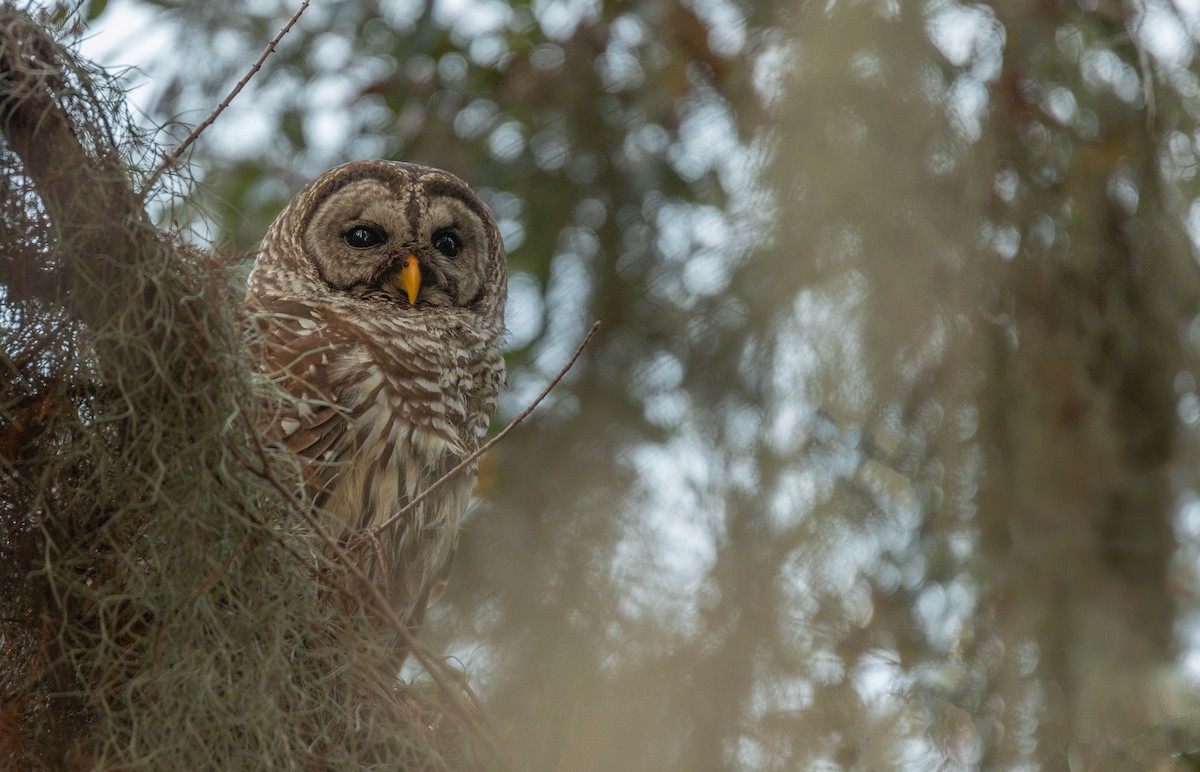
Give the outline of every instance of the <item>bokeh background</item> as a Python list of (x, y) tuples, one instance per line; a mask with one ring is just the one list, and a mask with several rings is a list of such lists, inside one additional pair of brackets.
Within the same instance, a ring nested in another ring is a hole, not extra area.
[[(189, 153), (191, 183), (165, 188), (154, 203), (162, 221), (227, 254), (250, 253), (283, 203), (309, 178), (342, 161), (378, 156), (443, 167), (470, 181), (494, 210), (510, 255), (509, 390), (495, 429), (521, 410), (561, 366), (595, 318), (604, 328), (542, 408), (487, 457), (449, 591), (423, 632), (431, 646), (456, 658), (524, 770), (1195, 769), (1200, 748), (1200, 482), (1197, 478), (1200, 205), (1196, 158), (1200, 150), (1200, 4), (1193, 0), (821, 0), (396, 0), (314, 2), (243, 93)], [(82, 51), (123, 76), (143, 125), (171, 148), (221, 100), (297, 6), (259, 0), (90, 0)]]

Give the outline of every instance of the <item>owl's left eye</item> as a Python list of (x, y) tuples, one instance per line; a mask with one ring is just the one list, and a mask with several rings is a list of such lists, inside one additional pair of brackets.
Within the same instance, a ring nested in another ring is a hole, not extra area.
[(444, 256), (449, 257), (456, 257), (461, 249), (462, 245), (461, 240), (457, 234), (450, 230), (445, 229), (437, 231), (433, 234), (432, 243), (433, 247)]
[(342, 235), (344, 240), (351, 248), (364, 249), (380, 245), (386, 241), (386, 233), (381, 229), (372, 226), (360, 225), (351, 228)]

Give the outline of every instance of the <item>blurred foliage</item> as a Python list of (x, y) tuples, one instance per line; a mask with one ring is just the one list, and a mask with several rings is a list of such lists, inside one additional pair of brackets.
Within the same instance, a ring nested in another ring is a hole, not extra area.
[[(543, 409), (486, 458), (480, 499), (464, 534), (449, 598), (436, 610), (425, 637), (461, 659), (488, 712), (506, 728), (521, 769), (654, 770), (965, 768), (1184, 769), (1200, 745), (1195, 666), (1200, 637), (1200, 496), (1197, 491), (1197, 291), (1198, 15), (1162, 0), (960, 3), (953, 0), (757, 3), (728, 0), (375, 2), (315, 3), (192, 156), (199, 210), (164, 207), (163, 213), (234, 253), (252, 250), (271, 219), (305, 180), (333, 164), (370, 155), (447, 167), (481, 191), (503, 229), (512, 264), (509, 417), (525, 405), (597, 317), (605, 329)], [(97, 10), (101, 23), (137, 8), (171, 44), (145, 65), (140, 100), (168, 146), (216, 105), (291, 12), (290, 3), (131, 1)]]

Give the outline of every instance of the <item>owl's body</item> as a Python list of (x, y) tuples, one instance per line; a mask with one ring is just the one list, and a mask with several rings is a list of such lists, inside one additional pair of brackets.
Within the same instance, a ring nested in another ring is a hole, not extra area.
[[(499, 235), (488, 211), (460, 180), (437, 170), (394, 162), (362, 161), (335, 168), (314, 181), (292, 200), (267, 233), (250, 277), (246, 303), (258, 312), (262, 369), (303, 401), (296, 412), (281, 417), (273, 433), (303, 460), (312, 498), (336, 538), (385, 522), (482, 443), (505, 377), (498, 346), (503, 333), (505, 258)], [(402, 620), (419, 625), (427, 603), (437, 598), (455, 548), (459, 523), (474, 484), (473, 468), (456, 477), (379, 535), (378, 548), (362, 552), (367, 573), (384, 588)]]

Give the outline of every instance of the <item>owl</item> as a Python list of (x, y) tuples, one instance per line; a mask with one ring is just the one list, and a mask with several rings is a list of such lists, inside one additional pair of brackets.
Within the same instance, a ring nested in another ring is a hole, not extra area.
[[(401, 162), (359, 161), (336, 167), (312, 181), (291, 200), (266, 233), (249, 277), (246, 301), (257, 324), (254, 347), (261, 369), (299, 400), (269, 428), (272, 435), (300, 459), (312, 501), (332, 536), (342, 539), (387, 520), (482, 444), (506, 375), (499, 347), (504, 331), (507, 257), (490, 211), (463, 181), (444, 171)], [(372, 549), (359, 550), (367, 575), (383, 589), (401, 620), (416, 627), (444, 587), (475, 476), (473, 466), (461, 473), (380, 534)]]

